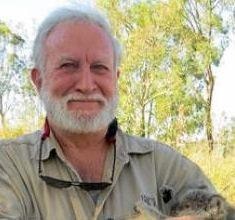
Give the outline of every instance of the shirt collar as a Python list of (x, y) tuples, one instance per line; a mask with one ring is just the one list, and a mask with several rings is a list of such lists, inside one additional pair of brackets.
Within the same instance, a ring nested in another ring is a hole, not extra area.
[(151, 141), (146, 141), (148, 140), (140, 137), (131, 136), (122, 132), (120, 129), (118, 129), (117, 134), (116, 140), (117, 140), (116, 144), (117, 148), (117, 157), (127, 162), (128, 160), (129, 162), (129, 157), (134, 154), (144, 154), (151, 153), (154, 149), (153, 144), (151, 144)]
[[(127, 162), (129, 160), (129, 156), (133, 154), (145, 154), (149, 153), (153, 151), (153, 144), (151, 144), (151, 141), (147, 141), (146, 139), (139, 137), (131, 136), (127, 134), (123, 133), (121, 129), (118, 129), (116, 136), (117, 156), (119, 158), (122, 160)], [(42, 148), (42, 160), (48, 160), (50, 156), (53, 151), (55, 151), (59, 157), (63, 159), (63, 155), (60, 146), (55, 137), (53, 133), (54, 132), (51, 132), (49, 137), (44, 140)], [(41, 138), (37, 141), (37, 145), (35, 154), (35, 158), (38, 159), (39, 157), (39, 149)]]
[[(51, 156), (52, 152), (56, 151), (57, 153), (57, 149), (60, 149), (60, 147), (54, 136), (52, 132), (51, 132), (49, 137), (47, 138), (43, 141), (42, 150), (41, 159), (43, 160), (47, 160)], [(40, 144), (43, 130), (42, 132), (41, 130), (41, 134), (39, 140), (37, 141), (37, 145), (36, 150), (34, 156), (38, 161), (39, 157), (39, 152)]]

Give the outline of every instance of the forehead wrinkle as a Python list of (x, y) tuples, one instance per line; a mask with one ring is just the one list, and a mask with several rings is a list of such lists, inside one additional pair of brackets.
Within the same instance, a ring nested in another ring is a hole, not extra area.
[[(86, 60), (96, 60), (103, 62), (108, 62), (114, 64), (114, 51), (113, 47), (112, 42), (107, 33), (98, 26), (90, 23), (85, 22), (86, 34), (88, 30), (89, 35), (84, 37), (83, 28), (84, 22), (73, 22), (69, 21), (67, 22), (63, 22), (54, 27), (50, 33), (45, 40), (44, 49), (45, 47), (45, 52), (49, 53), (55, 51), (55, 52), (59, 49), (61, 53), (65, 52), (65, 54), (69, 51), (68, 57), (74, 60), (83, 59), (81, 56), (84, 55)], [(74, 42), (77, 40), (77, 45), (73, 45), (69, 44), (70, 40)], [(98, 36), (95, 38), (90, 37), (94, 34)], [(74, 29), (73, 33), (70, 31)], [(86, 47), (83, 45), (87, 45)], [(93, 47), (90, 46), (93, 45)]]
[(63, 55), (59, 58), (59, 62), (68, 61), (76, 62), (80, 62), (80, 59), (71, 57), (72, 56), (67, 56)]
[[(90, 63), (98, 63), (113, 64), (112, 60), (111, 58), (110, 60), (108, 55), (102, 56), (96, 56), (89, 58), (89, 56), (87, 53), (85, 56), (85, 62)], [(68, 61), (79, 63), (80, 63), (84, 60), (82, 58), (70, 56), (68, 55), (63, 55), (58, 59), (58, 63), (60, 63)]]
[[(54, 45), (54, 44), (59, 45), (63, 44), (65, 42), (65, 38), (67, 40), (71, 38), (80, 40), (80, 46), (82, 46), (84, 42), (88, 42), (89, 40), (90, 45), (94, 44), (98, 45), (102, 47), (102, 49), (106, 48), (106, 50), (113, 50), (113, 47), (112, 42), (108, 34), (100, 27), (99, 26), (92, 23), (87, 22), (75, 21), (66, 21), (56, 25), (51, 31), (45, 40), (46, 45), (47, 44)], [(85, 25), (85, 34), (84, 32), (83, 27), (78, 27), (82, 25)], [(95, 35), (98, 37), (90, 39), (90, 36), (94, 36)], [(87, 35), (87, 30), (91, 34)], [(71, 33), (71, 30), (75, 30), (73, 31)]]
[(112, 48), (109, 47), (109, 46), (101, 48), (100, 47), (84, 48), (85, 47), (82, 48), (78, 46), (73, 48), (71, 50), (66, 47), (63, 48), (63, 45), (59, 44), (53, 45), (46, 45), (46, 50), (44, 50), (46, 53), (46, 55), (51, 52), (58, 49), (62, 49), (59, 55), (60, 56), (60, 60), (75, 60), (73, 61), (81, 60), (83, 57), (84, 56), (86, 60), (97, 60), (102, 62), (112, 60), (113, 62), (113, 56), (114, 56)]

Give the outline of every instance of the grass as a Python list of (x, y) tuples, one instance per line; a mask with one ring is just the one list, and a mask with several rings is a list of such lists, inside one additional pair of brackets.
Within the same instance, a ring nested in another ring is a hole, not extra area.
[(224, 151), (221, 146), (216, 146), (212, 154), (210, 154), (204, 149), (208, 149), (207, 148), (206, 144), (194, 144), (187, 146), (185, 149), (181, 150), (182, 153), (196, 163), (201, 168), (211, 181), (214, 185), (220, 194), (226, 198), (230, 203), (234, 205), (235, 203), (235, 149), (225, 156), (224, 155)]

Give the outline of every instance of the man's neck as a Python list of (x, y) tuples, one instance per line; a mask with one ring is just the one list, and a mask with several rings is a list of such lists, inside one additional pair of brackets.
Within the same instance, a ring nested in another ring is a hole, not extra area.
[(85, 181), (101, 181), (103, 173), (106, 156), (110, 145), (106, 140), (105, 136), (107, 131), (107, 127), (94, 133), (85, 133), (81, 134), (69, 132), (59, 128), (51, 123), (50, 124), (50, 128), (54, 135), (62, 150), (63, 154), (68, 161), (75, 169), (79, 174), (81, 178)]
[(70, 132), (62, 129), (50, 123), (50, 128), (61, 147), (63, 151), (66, 151), (66, 149), (71, 148), (77, 149), (79, 151), (91, 151), (95, 150), (99, 151), (100, 150), (107, 145), (105, 136), (107, 131), (107, 127), (92, 133), (80, 133)]

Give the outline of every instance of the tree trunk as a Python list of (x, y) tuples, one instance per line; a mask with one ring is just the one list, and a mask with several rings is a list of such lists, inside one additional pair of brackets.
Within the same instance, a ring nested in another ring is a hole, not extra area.
[(141, 132), (140, 136), (142, 137), (145, 137), (146, 136), (145, 129), (145, 106), (142, 107), (141, 116), (141, 129), (140, 134)]
[(4, 130), (6, 126), (5, 119), (5, 115), (1, 113), (0, 114), (1, 119), (1, 123), (3, 130)]
[(148, 120), (147, 128), (146, 135), (148, 139), (150, 136), (150, 130), (152, 119), (152, 113), (153, 103), (151, 100), (149, 108), (151, 109), (149, 109)]
[[(214, 148), (213, 129), (213, 124), (211, 114), (212, 103), (212, 99), (214, 87), (214, 77), (212, 71), (211, 65), (210, 63), (206, 71), (206, 75), (207, 91), (207, 100), (206, 105), (207, 103), (206, 110), (206, 128), (208, 145), (209, 149), (209, 153), (211, 153), (212, 152)], [(210, 23), (209, 27), (208, 38), (211, 45), (212, 33), (212, 10), (213, 12), (212, 0), (209, 0), (209, 15)]]
[(0, 113), (1, 121), (1, 125), (3, 129), (6, 127), (5, 116), (5, 114), (3, 108), (3, 98), (0, 94)]
[(209, 153), (211, 153), (213, 151), (214, 147), (213, 128), (213, 125), (211, 113), (212, 103), (212, 99), (214, 87), (214, 77), (212, 71), (211, 66), (210, 64), (206, 71), (207, 79), (207, 89), (206, 112), (206, 129), (208, 145), (209, 149)]

